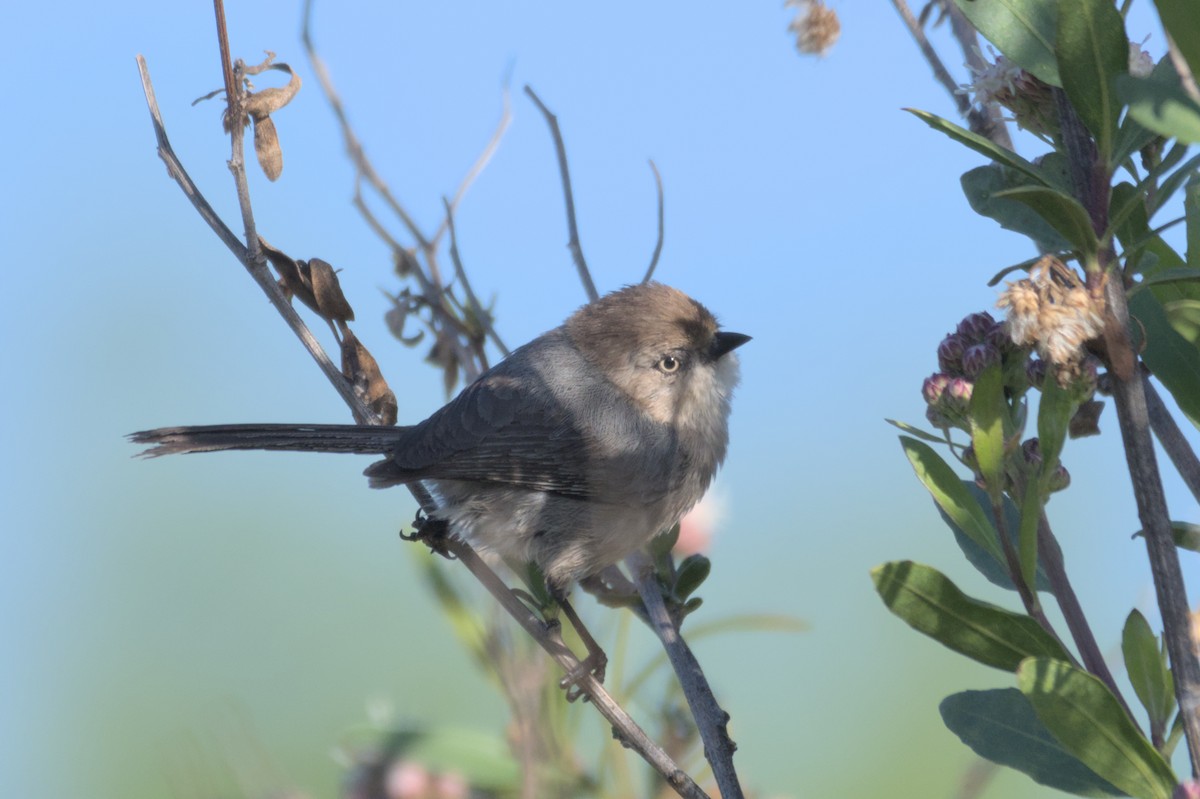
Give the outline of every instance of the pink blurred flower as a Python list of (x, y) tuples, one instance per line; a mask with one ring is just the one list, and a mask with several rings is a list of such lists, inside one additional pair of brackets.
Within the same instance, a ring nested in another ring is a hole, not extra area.
[(385, 792), (388, 799), (424, 799), (429, 796), (432, 785), (431, 777), (427, 770), (419, 763), (397, 760), (390, 766), (385, 782)]
[(672, 551), (681, 557), (707, 552), (710, 547), (716, 526), (724, 514), (724, 503), (710, 491), (701, 500), (698, 504), (681, 519), (679, 537)]
[(435, 783), (435, 795), (440, 799), (468, 799), (470, 787), (465, 777), (455, 772), (448, 772), (437, 776)]

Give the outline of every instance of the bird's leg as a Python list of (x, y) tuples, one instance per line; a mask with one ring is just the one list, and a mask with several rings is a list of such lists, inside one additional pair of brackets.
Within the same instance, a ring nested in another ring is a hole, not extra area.
[(578, 634), (588, 653), (586, 657), (560, 680), (560, 686), (566, 690), (566, 697), (569, 702), (575, 701), (583, 693), (577, 684), (583, 677), (589, 674), (593, 675), (599, 683), (603, 683), (607, 662), (607, 655), (586, 628), (569, 601), (565, 590), (551, 587), (550, 593)]
[(414, 532), (410, 535), (406, 535), (402, 530), (399, 534), (400, 538), (406, 541), (419, 541), (427, 545), (432, 552), (448, 559), (454, 559), (454, 555), (449, 551), (445, 544), (449, 530), (449, 526), (446, 520), (429, 517), (419, 509), (413, 522)]

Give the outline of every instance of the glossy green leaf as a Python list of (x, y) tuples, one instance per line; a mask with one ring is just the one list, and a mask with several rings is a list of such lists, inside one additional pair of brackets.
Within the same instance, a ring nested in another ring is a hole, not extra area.
[(900, 436), (900, 442), (918, 478), (930, 493), (938, 507), (973, 541), (997, 558), (1002, 556), (995, 528), (978, 501), (965, 489), (961, 480), (944, 460), (927, 444), (905, 436)]
[(1122, 651), (1128, 677), (1154, 728), (1164, 730), (1175, 708), (1175, 699), (1172, 677), (1158, 640), (1143, 615), (1136, 608), (1128, 616), (1122, 635)]
[(1200, 75), (1200, 38), (1197, 34), (1197, 20), (1200, 20), (1200, 2), (1196, 0), (1155, 0), (1155, 4), (1165, 30), (1172, 38), (1184, 57), (1193, 75)]
[(1002, 371), (999, 362), (989, 366), (976, 377), (969, 405), (972, 441), (979, 470), (985, 481), (985, 487), (993, 503), (997, 501), (1004, 489), (1005, 436), (1008, 407), (1005, 397)]
[(1030, 179), (1024, 174), (997, 164), (988, 164), (973, 169), (963, 174), (960, 181), (965, 196), (972, 209), (977, 213), (995, 220), (1004, 228), (1029, 237), (1043, 249), (1050, 251), (1061, 251), (1071, 249), (1070, 244), (1046, 221), (1024, 203), (994, 196), (999, 192), (1022, 185), (1029, 185)]
[[(963, 533), (945, 513), (939, 509), (943, 520), (954, 533), (956, 542), (969, 562), (990, 582), (1006, 590), (1015, 590), (1015, 586), (1010, 576), (1007, 563), (1003, 556), (988, 552)], [(1001, 502), (1005, 520), (1004, 530), (1014, 548), (1018, 548), (1018, 538), (1020, 526), (1020, 513), (1015, 503), (1005, 494)], [(970, 480), (963, 480), (964, 487), (983, 508), (990, 524), (994, 525), (993, 514), (987, 494)], [(1039, 562), (1035, 585), (1037, 590), (1049, 592), (1051, 588), (1048, 578)]]
[(980, 757), (1022, 772), (1040, 784), (1075, 795), (1097, 797), (1122, 795), (1121, 791), (1102, 779), (1061, 746), (1036, 716), (1027, 698), (1018, 689), (1009, 688), (983, 691), (967, 691), (949, 696), (940, 704), (939, 709), (946, 726)]
[(1056, 12), (1054, 0), (956, 0), (956, 4), (976, 29), (1009, 59), (1044, 82), (1054, 86), (1061, 85), (1054, 47), (1056, 36)]
[(1023, 581), (1026, 586), (1032, 585), (1039, 558), (1038, 527), (1044, 503), (1045, 491), (1042, 482), (1038, 480), (1029, 480), (1026, 484), (1020, 507), (1020, 526), (1018, 536), (1018, 557)]
[(1027, 205), (1048, 223), (1071, 244), (1074, 249), (1088, 256), (1098, 250), (1098, 242), (1088, 213), (1074, 197), (1057, 189), (1031, 185), (1014, 188), (997, 193), (996, 197), (1017, 200)]
[(1115, 84), (1120, 97), (1129, 107), (1129, 115), (1144, 127), (1164, 137), (1190, 143), (1200, 142), (1200, 106), (1186, 94), (1175, 75), (1172, 83), (1154, 76), (1147, 78), (1138, 78), (1128, 75), (1120, 75)]
[(1010, 150), (997, 145), (989, 139), (935, 115), (915, 109), (905, 109), (934, 129), (946, 134), (951, 138), (992, 160), (1009, 167), (1015, 169), (1033, 179), (1036, 184), (1050, 186), (1052, 181), (1043, 170)]
[(1170, 767), (1137, 728), (1108, 688), (1097, 678), (1060, 660), (1037, 657), (1024, 661), (1017, 671), (1018, 688), (1029, 700), (1038, 718), (1065, 749), (1098, 775), (1135, 799), (1170, 799), (1177, 780)]
[(711, 572), (711, 561), (702, 554), (694, 554), (685, 558), (679, 565), (674, 590), (675, 597), (681, 601), (685, 600), (698, 589)]
[(1180, 408), (1193, 424), (1200, 426), (1200, 351), (1172, 328), (1165, 310), (1152, 290), (1135, 292), (1129, 299), (1130, 312), (1145, 335), (1142, 358), (1151, 371), (1169, 391)]
[(1082, 122), (1094, 136), (1102, 163), (1108, 163), (1113, 154), (1118, 120), (1122, 107), (1116, 93), (1115, 78), (1128, 72), (1129, 47), (1122, 16), (1111, 0), (1058, 0), (1057, 36), (1055, 50), (1063, 89)]
[(871, 575), (877, 591), (888, 608), (912, 627), (957, 652), (986, 665), (1012, 671), (1028, 656), (1069, 657), (1059, 642), (1052, 637), (1033, 619), (966, 596), (949, 579), (932, 567), (908, 561), (889, 562), (872, 570)]
[(1066, 439), (1070, 421), (1078, 405), (1070, 391), (1060, 387), (1054, 375), (1048, 373), (1042, 389), (1037, 425), (1040, 451), (1042, 458), (1041, 476), (1044, 480), (1052, 475), (1058, 464)]

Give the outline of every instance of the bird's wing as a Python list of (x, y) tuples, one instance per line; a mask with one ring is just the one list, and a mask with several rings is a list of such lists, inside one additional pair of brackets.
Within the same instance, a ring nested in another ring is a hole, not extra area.
[(379, 487), (423, 479), (463, 480), (514, 486), (585, 499), (593, 496), (587, 477), (588, 450), (579, 420), (534, 376), (508, 374), (502, 369), (493, 370), (423, 422), (407, 430), (388, 459), (372, 465), (366, 471), (373, 485)]

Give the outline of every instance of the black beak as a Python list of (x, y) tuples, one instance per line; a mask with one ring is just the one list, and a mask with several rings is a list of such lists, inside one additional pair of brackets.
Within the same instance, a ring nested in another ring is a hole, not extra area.
[(722, 331), (715, 334), (713, 342), (710, 348), (710, 355), (715, 360), (727, 354), (733, 350), (751, 340), (750, 336), (741, 333), (725, 332)]

